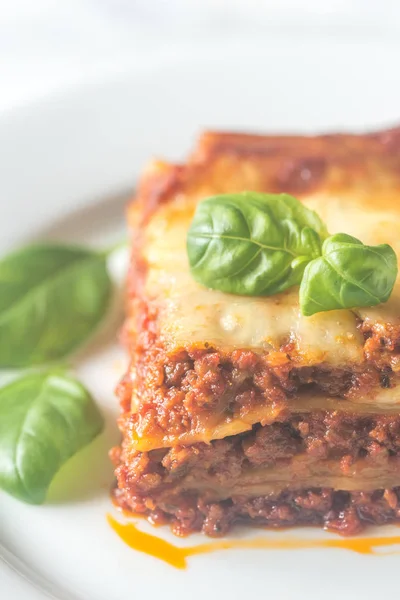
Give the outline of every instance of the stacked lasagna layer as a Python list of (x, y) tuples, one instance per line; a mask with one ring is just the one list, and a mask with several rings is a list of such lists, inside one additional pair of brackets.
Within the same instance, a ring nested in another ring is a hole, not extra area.
[(143, 177), (138, 195), (129, 210), (133, 251), (128, 283), (128, 315), (124, 333), (131, 357), (131, 364), (119, 388), (122, 411), (119, 424), (123, 435), (122, 447), (113, 449), (118, 485), (115, 495), (121, 506), (147, 515), (154, 521), (169, 520), (178, 534), (200, 529), (210, 535), (222, 535), (237, 520), (276, 526), (314, 523), (348, 534), (358, 532), (366, 522), (383, 523), (400, 518), (400, 287), (397, 282), (389, 302), (374, 308), (325, 312), (306, 318), (300, 314), (297, 288), (272, 297), (241, 297), (205, 289), (191, 278), (186, 253), (186, 234), (198, 201), (213, 194), (244, 191), (290, 192), (320, 214), (330, 233), (346, 232), (369, 244), (389, 243), (400, 254), (400, 129), (369, 135), (333, 135), (314, 137), (270, 137), (234, 134), (205, 134), (187, 165), (175, 166), (159, 162), (152, 164)]

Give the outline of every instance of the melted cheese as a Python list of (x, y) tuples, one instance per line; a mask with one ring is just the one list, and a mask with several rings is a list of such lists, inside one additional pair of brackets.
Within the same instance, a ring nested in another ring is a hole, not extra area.
[[(256, 350), (278, 350), (281, 345), (289, 340), (294, 341), (297, 351), (298, 364), (309, 365), (325, 362), (334, 365), (363, 362), (363, 339), (357, 328), (357, 316), (354, 311), (343, 310), (320, 313), (311, 317), (302, 316), (299, 309), (298, 289), (292, 289), (285, 293), (270, 297), (246, 297), (231, 295), (207, 289), (196, 283), (190, 274), (186, 252), (186, 235), (195, 207), (194, 201), (178, 195), (174, 200), (163, 207), (154, 215), (146, 231), (144, 253), (149, 266), (146, 288), (149, 297), (154, 299), (160, 310), (161, 334), (171, 349), (192, 344), (202, 345), (206, 342), (220, 349), (249, 348)], [(326, 224), (330, 233), (343, 232), (353, 235), (367, 244), (390, 243), (400, 255), (400, 210), (397, 206), (397, 198), (335, 197), (319, 194), (303, 199), (306, 205), (317, 211)], [(400, 323), (400, 287), (398, 282), (391, 298), (385, 305), (358, 311), (362, 318)]]

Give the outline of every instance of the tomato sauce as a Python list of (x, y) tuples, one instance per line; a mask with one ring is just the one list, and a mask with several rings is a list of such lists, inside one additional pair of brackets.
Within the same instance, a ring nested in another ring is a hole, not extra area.
[(377, 554), (376, 549), (400, 545), (400, 536), (380, 537), (320, 539), (311, 539), (289, 538), (271, 539), (260, 537), (249, 540), (237, 540), (223, 539), (187, 547), (178, 547), (163, 539), (140, 530), (134, 522), (121, 523), (108, 514), (107, 519), (111, 527), (125, 543), (133, 549), (157, 558), (179, 569), (185, 569), (187, 565), (187, 559), (193, 556), (231, 549), (297, 550), (301, 549), (324, 548), (334, 548), (348, 550), (367, 555)]

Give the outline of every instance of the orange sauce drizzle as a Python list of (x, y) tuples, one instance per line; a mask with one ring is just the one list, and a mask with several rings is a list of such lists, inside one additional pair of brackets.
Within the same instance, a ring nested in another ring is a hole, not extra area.
[(187, 559), (192, 556), (230, 549), (255, 549), (286, 550), (320, 548), (334, 548), (350, 550), (362, 554), (376, 554), (376, 548), (396, 545), (400, 545), (400, 536), (359, 538), (316, 539), (304, 540), (293, 538), (274, 539), (258, 538), (250, 540), (220, 540), (189, 547), (178, 547), (160, 538), (142, 531), (132, 522), (120, 523), (109, 514), (107, 518), (108, 522), (121, 539), (129, 546), (134, 549), (157, 558), (179, 569), (185, 569), (187, 565)]

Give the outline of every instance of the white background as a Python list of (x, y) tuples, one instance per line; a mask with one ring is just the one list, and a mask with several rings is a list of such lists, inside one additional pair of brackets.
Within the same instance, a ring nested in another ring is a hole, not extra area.
[(294, 36), (306, 32), (309, 37), (317, 36), (334, 38), (339, 45), (344, 40), (377, 37), (387, 38), (398, 37), (400, 30), (400, 3), (396, 0), (144, 0), (0, 0), (0, 111), (8, 110), (80, 83), (98, 79), (106, 72), (122, 71), (135, 63), (143, 63), (153, 56), (176, 51), (188, 44), (207, 44), (210, 39), (224, 37), (236, 40), (239, 45), (250, 34), (261, 39), (289, 31)]

